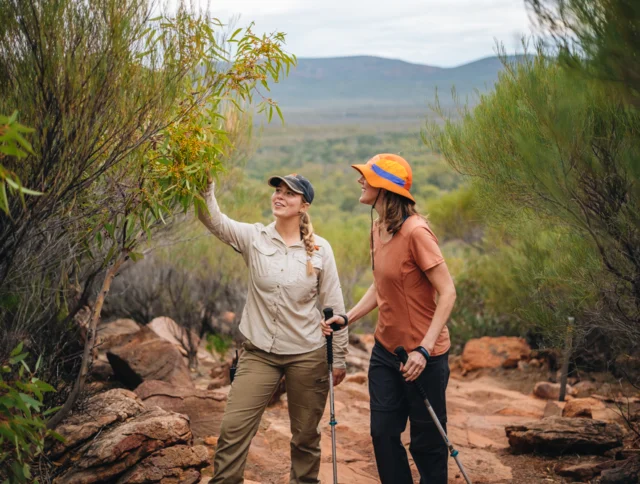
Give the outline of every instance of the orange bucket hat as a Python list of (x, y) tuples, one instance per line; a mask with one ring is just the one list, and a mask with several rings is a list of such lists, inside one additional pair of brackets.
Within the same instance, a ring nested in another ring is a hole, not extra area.
[(370, 186), (377, 188), (383, 188), (389, 191), (400, 195), (415, 203), (415, 200), (409, 191), (412, 185), (412, 171), (408, 162), (403, 158), (394, 154), (378, 154), (373, 157), (365, 164), (356, 164), (351, 166), (360, 172), (365, 178)]

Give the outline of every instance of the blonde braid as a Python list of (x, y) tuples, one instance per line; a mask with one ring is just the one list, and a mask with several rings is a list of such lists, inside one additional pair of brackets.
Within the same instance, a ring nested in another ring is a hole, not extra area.
[(314, 231), (311, 221), (310, 217), (307, 212), (303, 212), (300, 216), (300, 230), (305, 246), (307, 254), (307, 275), (312, 276), (314, 272), (313, 266), (311, 260), (311, 258), (315, 250), (315, 246)]

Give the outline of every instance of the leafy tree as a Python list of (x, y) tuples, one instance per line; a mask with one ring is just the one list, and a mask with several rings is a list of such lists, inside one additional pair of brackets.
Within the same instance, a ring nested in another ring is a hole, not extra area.
[(640, 22), (640, 4), (634, 0), (527, 0), (527, 4), (531, 7), (544, 34), (553, 40), (561, 61), (573, 71), (590, 78), (596, 79), (606, 82), (611, 89), (622, 90), (627, 101), (638, 107), (640, 102), (640, 73), (637, 67), (637, 56), (640, 51), (640, 32), (637, 27)]
[[(213, 18), (181, 6), (175, 15), (151, 15), (156, 5), (145, 0), (78, 2), (68, 0), (53, 2), (3, 0), (0, 4), (0, 111), (20, 110), (22, 120), (35, 129), (32, 154), (7, 167), (28, 186), (45, 195), (26, 199), (23, 207), (10, 201), (7, 216), (0, 215), (0, 295), (12, 303), (2, 305), (2, 316), (9, 329), (9, 338), (24, 334), (26, 325), (46, 322), (42, 303), (26, 298), (16, 287), (38, 286), (47, 304), (58, 309), (54, 317), (67, 326), (78, 309), (88, 302), (93, 281), (102, 280), (92, 311), (77, 381), (62, 410), (47, 423), (52, 427), (66, 415), (83, 388), (101, 309), (114, 277), (126, 262), (141, 258), (140, 245), (175, 214), (204, 203), (199, 194), (210, 176), (220, 171), (234, 150), (233, 112), (259, 95), (258, 112), (280, 113), (279, 108), (261, 92), (295, 61), (281, 49), (285, 35), (278, 33), (257, 37), (249, 28), (236, 30), (223, 45), (218, 39), (223, 26)], [(50, 240), (63, 241), (60, 252), (49, 250)], [(76, 297), (68, 290), (75, 285)]]
[[(463, 110), (463, 119), (459, 123), (448, 121), (441, 127), (430, 123), (424, 133), (425, 142), (441, 152), (456, 170), (471, 176), (481, 195), (483, 208), (507, 223), (524, 218), (536, 220), (553, 235), (559, 253), (539, 259), (538, 254), (550, 251), (549, 244), (536, 234), (519, 233), (519, 240), (536, 242), (523, 247), (522, 253), (532, 269), (537, 259), (546, 261), (537, 268), (540, 286), (532, 297), (537, 301), (533, 306), (551, 309), (557, 325), (571, 315), (577, 316), (582, 331), (603, 330), (621, 344), (637, 342), (640, 335), (640, 251), (639, 210), (640, 194), (636, 185), (640, 169), (638, 136), (640, 121), (637, 111), (625, 103), (623, 94), (604, 83), (584, 77), (579, 77), (539, 50), (536, 56), (529, 56), (517, 66), (507, 63), (493, 92), (483, 96), (474, 111)], [(577, 262), (582, 258), (593, 261), (594, 253), (602, 265), (589, 263), (582, 272)], [(544, 320), (549, 311), (535, 316)]]

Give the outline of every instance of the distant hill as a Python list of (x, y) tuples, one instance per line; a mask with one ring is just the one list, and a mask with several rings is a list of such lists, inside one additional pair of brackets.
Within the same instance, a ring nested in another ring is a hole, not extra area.
[[(490, 57), (452, 68), (445, 68), (411, 63), (399, 60), (368, 56), (330, 58), (299, 58), (297, 67), (280, 84), (273, 84), (271, 96), (280, 103), (289, 124), (315, 124), (374, 121), (378, 122), (383, 118), (393, 121), (423, 119), (427, 115), (428, 103), (432, 102), (437, 88), (444, 105), (451, 105), (451, 89), (453, 85), (462, 98), (474, 94), (474, 90), (484, 91), (492, 86), (503, 66), (498, 57)], [(512, 56), (508, 61), (518, 61), (520, 56)]]

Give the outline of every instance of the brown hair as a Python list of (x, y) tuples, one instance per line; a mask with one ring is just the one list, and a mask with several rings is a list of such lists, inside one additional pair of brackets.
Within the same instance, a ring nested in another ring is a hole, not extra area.
[(386, 225), (388, 233), (393, 235), (399, 230), (406, 219), (413, 215), (417, 215), (426, 220), (426, 218), (417, 211), (414, 202), (405, 197), (395, 193), (385, 190), (383, 201), (383, 210), (379, 218), (379, 223)]
[(314, 231), (309, 214), (307, 212), (303, 212), (300, 216), (300, 230), (303, 241), (304, 242), (307, 254), (307, 275), (312, 276), (314, 273), (314, 269), (311, 260), (311, 258), (316, 248), (314, 236)]

